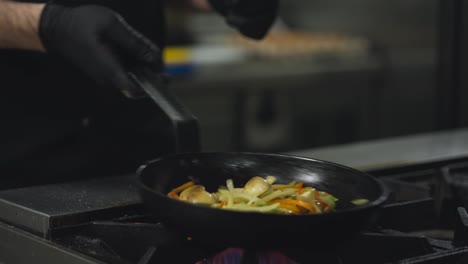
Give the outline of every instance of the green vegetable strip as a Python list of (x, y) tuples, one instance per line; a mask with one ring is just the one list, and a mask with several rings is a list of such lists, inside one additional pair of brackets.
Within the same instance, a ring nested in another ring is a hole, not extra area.
[(285, 196), (291, 195), (295, 193), (295, 190), (293, 189), (288, 189), (284, 190), (277, 190), (272, 193), (271, 194), (264, 197), (260, 199), (261, 202), (265, 202), (265, 203), (277, 198), (279, 198)]
[(330, 206), (334, 206), (333, 207), (335, 206), (335, 202), (332, 198), (331, 196), (327, 195), (323, 196), (321, 196), (321, 199), (325, 202)]
[(274, 204), (266, 206), (261, 206), (255, 207), (244, 204), (236, 204), (231, 207), (231, 209), (233, 209), (242, 211), (246, 211), (263, 212), (268, 212), (274, 210), (278, 208), (279, 204)]
[(229, 191), (229, 192), (233, 193), (234, 191), (234, 186), (233, 181), (232, 179), (228, 179), (226, 182), (227, 187)]
[(225, 195), (225, 196), (227, 199), (227, 203), (226, 208), (228, 208), (232, 207), (234, 203), (233, 200), (234, 200), (232, 195), (229, 191), (223, 190), (219, 190), (221, 194)]
[(267, 182), (269, 182), (267, 183), (271, 185), (275, 183), (273, 182), (276, 182), (276, 178), (272, 176), (267, 176), (266, 179)]

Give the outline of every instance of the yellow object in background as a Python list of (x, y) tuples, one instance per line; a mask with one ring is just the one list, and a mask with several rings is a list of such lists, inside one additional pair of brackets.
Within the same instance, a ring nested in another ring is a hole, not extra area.
[(163, 54), (163, 58), (166, 64), (186, 64), (191, 62), (192, 56), (191, 52), (189, 48), (172, 46), (171, 46), (164, 48)]

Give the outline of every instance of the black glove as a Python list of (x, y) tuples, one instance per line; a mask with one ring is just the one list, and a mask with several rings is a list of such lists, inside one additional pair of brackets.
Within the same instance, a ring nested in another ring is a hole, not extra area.
[(147, 67), (159, 73), (163, 68), (160, 49), (154, 44), (127, 24), (121, 16), (112, 10), (103, 6), (87, 5), (71, 7), (53, 3), (49, 3), (45, 7), (40, 19), (39, 34), (42, 42), (48, 53), (58, 56), (68, 61), (99, 84), (118, 88), (128, 97), (140, 97), (144, 93), (128, 78), (128, 71), (134, 67)]
[(261, 39), (266, 35), (276, 19), (278, 11), (279, 0), (208, 0), (210, 4), (214, 9), (225, 17), (227, 24), (239, 30), (245, 36), (255, 39)]

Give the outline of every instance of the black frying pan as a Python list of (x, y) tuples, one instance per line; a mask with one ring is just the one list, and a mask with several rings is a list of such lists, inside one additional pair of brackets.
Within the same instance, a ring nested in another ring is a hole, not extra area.
[[(340, 243), (358, 232), (367, 225), (372, 224), (378, 215), (378, 208), (387, 200), (388, 193), (380, 182), (363, 172), (333, 163), (312, 159), (285, 155), (256, 153), (203, 153), (198, 151), (198, 143), (188, 143), (199, 135), (196, 119), (166, 89), (158, 77), (139, 72), (135, 79), (148, 93), (168, 116), (173, 125), (175, 137), (174, 144), (175, 153), (149, 162), (139, 168), (138, 173), (142, 198), (149, 210), (158, 216), (169, 227), (175, 229), (201, 243), (220, 246), (238, 246), (246, 248), (276, 248), (293, 247), (301, 245), (318, 246)], [(330, 193), (338, 198), (336, 211), (321, 215), (284, 215), (233, 211), (192, 204), (167, 197), (167, 193), (172, 189), (190, 180), (205, 186), (208, 191), (213, 192), (220, 186), (225, 184), (227, 179), (233, 179), (235, 185), (241, 187), (252, 176), (276, 176), (279, 183), (288, 183), (295, 180)], [(359, 206), (352, 204), (351, 200), (359, 198), (369, 199), (369, 203)]]

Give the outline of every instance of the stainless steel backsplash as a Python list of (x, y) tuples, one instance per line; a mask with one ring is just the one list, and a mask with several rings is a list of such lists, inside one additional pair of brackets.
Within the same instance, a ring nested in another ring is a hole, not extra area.
[(404, 48), (421, 47), (430, 48), (434, 47), (434, 39), (437, 29), (437, 9), (438, 1), (431, 0), (310, 0), (282, 0), (281, 5), (281, 16), (285, 23), (293, 27), (313, 31), (325, 31), (349, 33), (369, 37), (380, 44), (392, 47)]

